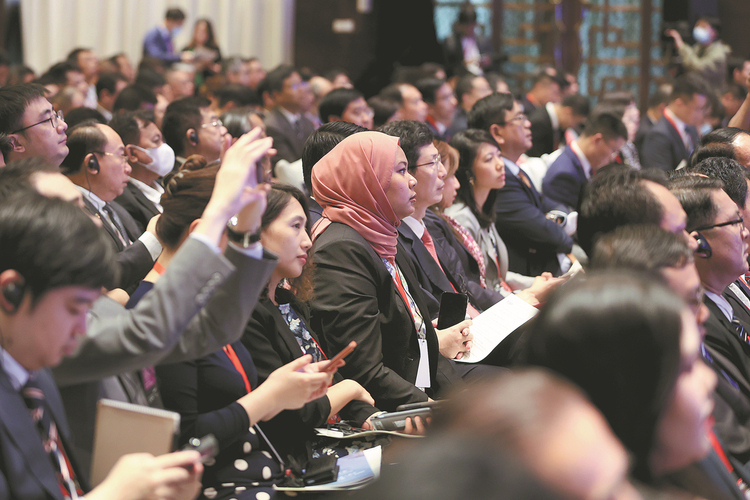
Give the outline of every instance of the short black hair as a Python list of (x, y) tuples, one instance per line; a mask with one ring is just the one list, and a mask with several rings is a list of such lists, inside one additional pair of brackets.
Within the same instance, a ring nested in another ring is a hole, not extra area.
[(685, 238), (655, 225), (639, 224), (633, 224), (620, 227), (611, 232), (600, 237), (595, 244), (590, 261), (590, 269), (609, 269), (632, 270), (653, 274), (659, 272), (665, 267), (680, 268), (693, 261), (693, 253), (686, 243)]
[(367, 131), (367, 129), (358, 125), (343, 121), (338, 121), (324, 124), (313, 132), (306, 141), (301, 156), (304, 184), (309, 194), (312, 194), (311, 175), (312, 170), (315, 164), (345, 138), (357, 133)]
[(381, 90), (378, 95), (383, 98), (397, 103), (399, 107), (403, 105), (403, 96), (401, 92), (401, 88), (404, 83), (392, 83)]
[(734, 149), (731, 144), (713, 142), (708, 144), (698, 146), (691, 155), (688, 162), (688, 168), (692, 168), (703, 161), (709, 158), (720, 157), (735, 160), (737, 159)]
[(601, 113), (588, 119), (584, 126), (582, 135), (590, 137), (600, 133), (606, 141), (619, 138), (627, 140), (628, 136), (627, 130), (621, 118), (612, 113)]
[(123, 110), (135, 111), (140, 109), (145, 104), (155, 105), (157, 101), (156, 95), (150, 88), (135, 84), (132, 84), (125, 87), (118, 95), (113, 105), (113, 113)]
[(101, 94), (103, 90), (107, 90), (112, 95), (116, 94), (117, 83), (121, 81), (128, 82), (125, 76), (118, 72), (105, 72), (99, 74), (96, 84), (96, 93), (98, 98), (101, 98)]
[(41, 85), (34, 83), (20, 84), (0, 87), (0, 133), (10, 134), (22, 127), (22, 119), (28, 105), (34, 101), (41, 98), (46, 98), (46, 89)]
[(686, 231), (690, 232), (697, 227), (712, 223), (718, 212), (718, 208), (714, 205), (711, 195), (712, 191), (723, 190), (723, 182), (715, 178), (709, 178), (698, 175), (683, 175), (672, 179), (669, 183), (669, 189), (680, 202), (687, 215)]
[(9, 154), (12, 150), (13, 146), (11, 139), (4, 133), (0, 133), (0, 156), (1, 154), (4, 160)]
[(747, 172), (745, 168), (735, 160), (722, 157), (710, 157), (705, 159), (693, 167), (688, 170), (692, 173), (698, 173), (710, 178), (722, 180), (723, 185), (723, 189), (727, 194), (741, 209), (745, 209), (747, 195), (748, 193), (747, 180)]
[(417, 81), (415, 85), (422, 95), (424, 101), (429, 104), (434, 104), (435, 102), (437, 92), (446, 82), (443, 80), (432, 77), (430, 78), (424, 78)]
[(512, 111), (515, 101), (514, 95), (507, 93), (494, 93), (477, 101), (471, 110), (468, 115), (468, 128), (477, 129), (488, 131), (492, 124), (505, 125), (505, 113)]
[(219, 101), (219, 106), (223, 108), (225, 106), (229, 103), (234, 103), (235, 107), (245, 107), (259, 104), (259, 100), (255, 91), (241, 84), (227, 84), (220, 88), (215, 94)]
[(81, 69), (75, 64), (65, 61), (54, 64), (44, 74), (39, 77), (38, 82), (42, 84), (53, 84), (61, 86), (67, 85), (68, 77), (67, 79), (67, 74), (71, 72), (76, 72), (81, 73)]
[(320, 118), (323, 123), (329, 123), (333, 116), (341, 118), (348, 105), (359, 98), (363, 98), (363, 94), (358, 90), (351, 88), (338, 88), (332, 90), (322, 98), (318, 108)]
[(570, 107), (574, 115), (578, 116), (587, 117), (590, 112), (590, 104), (589, 100), (584, 96), (579, 94), (575, 94), (564, 97), (561, 104), (564, 107)]
[(255, 112), (255, 108), (249, 107), (232, 108), (221, 115), (220, 119), (230, 135), (234, 138), (238, 138), (252, 129), (252, 125), (249, 116), (252, 112), (261, 116), (261, 115)]
[(106, 124), (107, 121), (100, 111), (93, 108), (84, 107), (86, 106), (77, 108), (71, 110), (64, 115), (65, 123), (71, 128), (82, 122), (93, 120), (99, 123)]
[(141, 86), (152, 90), (157, 87), (161, 87), (166, 84), (166, 80), (164, 76), (155, 70), (147, 68), (140, 68), (136, 76), (134, 83)]
[(412, 171), (416, 169), (420, 149), (433, 143), (434, 137), (430, 129), (425, 123), (409, 120), (400, 120), (389, 123), (381, 127), (380, 131), (388, 135), (401, 138), (399, 144), (404, 152), (408, 163), (408, 169)]
[(677, 78), (674, 83), (672, 91), (670, 95), (670, 102), (672, 102), (679, 98), (685, 101), (691, 101), (695, 95), (702, 95), (707, 96), (712, 92), (706, 83), (701, 77), (693, 74), (686, 74)]
[(125, 145), (137, 145), (140, 141), (140, 128), (136, 119), (137, 112), (131, 111), (125, 111), (115, 115), (108, 125), (121, 137), (121, 139)]
[(747, 132), (740, 128), (734, 127), (722, 127), (705, 134), (701, 139), (701, 145), (705, 145), (717, 143), (718, 144), (727, 144), (731, 145), (738, 136), (742, 134), (747, 134)]
[(473, 82), (476, 78), (480, 78), (480, 76), (469, 73), (459, 78), (456, 82), (454, 92), (460, 104), (462, 99), (463, 95), (471, 92), (473, 88)]
[(162, 133), (165, 141), (174, 151), (176, 156), (182, 156), (185, 151), (186, 132), (191, 128), (197, 131), (200, 127), (202, 123), (202, 119), (201, 108), (206, 108), (210, 106), (210, 101), (206, 98), (198, 96), (189, 96), (172, 102), (167, 106), (162, 123)]
[(33, 190), (30, 180), (33, 175), (38, 172), (59, 172), (59, 168), (49, 163), (42, 157), (32, 157), (10, 162), (4, 167), (0, 168), (0, 202), (11, 197), (21, 190)]
[(601, 169), (589, 182), (585, 188), (579, 214), (578, 231), (578, 243), (589, 257), (597, 238), (621, 226), (632, 224), (644, 224), (659, 225), (663, 217), (663, 206), (642, 181), (651, 181), (665, 186), (666, 180), (655, 176), (660, 174), (635, 170), (628, 166), (620, 165)]
[(179, 8), (170, 8), (166, 11), (165, 18), (170, 20), (179, 21), (184, 20), (186, 16), (185, 15), (184, 11)]
[(282, 64), (268, 72), (262, 83), (264, 91), (268, 92), (272, 95), (276, 92), (282, 92), (284, 81), (297, 71), (294, 66), (290, 65)]
[(373, 110), (374, 114), (373, 119), (373, 126), (377, 128), (387, 123), (398, 110), (400, 106), (400, 102), (390, 99), (388, 99), (380, 95), (376, 95), (371, 97), (367, 100), (368, 104)]
[(78, 57), (80, 53), (85, 52), (91, 52), (93, 51), (89, 48), (77, 47), (70, 51), (66, 57), (66, 61), (74, 65), (80, 69), (78, 62)]
[(663, 86), (659, 86), (648, 98), (648, 104), (647, 104), (649, 108), (654, 108), (660, 105), (665, 105), (669, 103), (670, 99), (670, 94)]
[(24, 288), (35, 305), (48, 291), (67, 286), (82, 286), (93, 289), (110, 288), (115, 284), (117, 276), (114, 251), (105, 232), (101, 231), (81, 209), (61, 199), (45, 197), (35, 192), (25, 192), (0, 202), (0, 272), (10, 269), (17, 271), (24, 278)]
[(66, 175), (73, 175), (79, 173), (82, 168), (84, 159), (86, 155), (95, 151), (102, 151), (107, 142), (106, 136), (96, 122), (90, 121), (81, 123), (67, 131), (67, 144), (69, 149), (69, 153), (60, 166), (61, 171)]

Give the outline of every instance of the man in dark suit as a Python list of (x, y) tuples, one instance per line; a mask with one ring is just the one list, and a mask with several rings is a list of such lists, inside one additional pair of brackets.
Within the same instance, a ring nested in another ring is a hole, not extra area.
[(660, 85), (654, 93), (649, 96), (647, 111), (641, 116), (638, 130), (635, 137), (634, 142), (640, 156), (642, 156), (642, 147), (645, 137), (653, 127), (663, 116), (663, 112), (669, 102), (672, 85)]
[(560, 224), (546, 216), (550, 210), (567, 211), (565, 207), (544, 197), (537, 192), (527, 175), (516, 163), (523, 153), (532, 146), (530, 124), (520, 105), (511, 94), (493, 94), (477, 102), (469, 115), (469, 127), (489, 131), (502, 150), (505, 166), (506, 184), (498, 193), (495, 207), (497, 215), (496, 226), (501, 237), (507, 245), (509, 258), (509, 270), (529, 276), (539, 276), (543, 271), (559, 275), (561, 270), (561, 262), (572, 249), (573, 239)]
[(173, 169), (175, 157), (173, 150), (163, 141), (162, 134), (150, 118), (147, 112), (120, 112), (109, 124), (120, 136), (125, 146), (131, 171), (128, 183), (123, 192), (114, 200), (119, 204), (131, 215), (138, 225), (141, 232), (145, 231), (150, 220), (162, 212), (160, 200), (164, 190), (159, 180)]
[(521, 99), (521, 103), (523, 110), (527, 115), (551, 102), (556, 103), (561, 102), (562, 96), (562, 83), (564, 79), (558, 79), (557, 71), (552, 66), (545, 66), (536, 71), (532, 79), (532, 87)]
[(300, 159), (305, 141), (314, 130), (314, 126), (302, 113), (303, 98), (302, 79), (294, 67), (287, 65), (281, 65), (268, 73), (261, 85), (273, 101), (275, 105), (266, 116), (265, 121), (268, 135), (274, 139), (274, 147), (278, 152), (272, 160), (274, 167), (277, 161), (282, 159), (291, 163)]
[[(88, 490), (85, 476), (78, 467), (60, 397), (48, 369), (75, 348), (76, 337), (85, 334), (87, 313), (103, 287), (111, 285), (116, 273), (112, 263), (113, 252), (105, 237), (78, 208), (60, 199), (48, 199), (36, 193), (27, 192), (0, 203), (0, 327), (0, 457), (0, 498), (59, 499), (81, 496)], [(135, 498), (146, 498), (152, 495), (190, 497), (197, 494), (202, 467), (197, 452), (180, 452), (157, 458), (146, 455), (125, 457), (97, 488), (86, 494), (88, 498), (121, 498), (125, 490)], [(178, 473), (176, 483), (161, 475)], [(179, 471), (184, 466), (192, 468)]]
[(583, 195), (583, 190), (591, 176), (595, 174), (602, 167), (610, 163), (614, 157), (627, 140), (627, 130), (621, 119), (613, 114), (603, 113), (591, 118), (587, 123), (580, 137), (565, 148), (561, 155), (550, 165), (543, 182), (543, 191), (545, 195), (554, 200), (567, 206), (571, 210), (579, 210)]
[(485, 77), (471, 74), (468, 74), (458, 79), (455, 88), (455, 93), (458, 104), (450, 126), (446, 132), (446, 136), (451, 136), (469, 127), (467, 122), (469, 112), (477, 101), (491, 94), (492, 90), (489, 83)]
[(429, 128), (435, 138), (446, 141), (450, 139), (447, 130), (451, 125), (458, 102), (450, 85), (444, 80), (433, 78), (424, 78), (416, 83), (417, 88), (421, 93), (425, 102), (427, 103), (428, 111), (425, 121)]
[(663, 116), (653, 127), (644, 138), (640, 157), (643, 168), (656, 168), (667, 171), (674, 170), (686, 165), (689, 157), (693, 150), (698, 144), (698, 136), (697, 127), (702, 124), (706, 114), (706, 96), (710, 91), (702, 80), (693, 75), (686, 75), (676, 79), (670, 98), (670, 102), (665, 109)]
[(178, 8), (172, 8), (166, 11), (164, 24), (152, 28), (145, 36), (143, 42), (143, 56), (155, 58), (160, 60), (167, 64), (177, 62), (184, 58), (187, 60), (192, 58), (188, 55), (183, 55), (175, 52), (172, 37), (181, 31), (185, 18), (184, 12)]
[(161, 251), (161, 245), (151, 233), (141, 233), (132, 217), (113, 200), (122, 193), (128, 181), (128, 175), (131, 171), (122, 141), (115, 131), (106, 125), (82, 123), (70, 131), (68, 142), (70, 151), (61, 168), (82, 193), (86, 208), (100, 219), (103, 228), (109, 236), (113, 247), (118, 252), (117, 258), (121, 268), (120, 288), (130, 289), (137, 285), (148, 272)]
[(589, 100), (583, 96), (576, 94), (564, 98), (561, 104), (551, 102), (533, 111), (528, 117), (531, 123), (532, 141), (532, 146), (526, 154), (532, 157), (540, 157), (544, 154), (549, 154), (566, 145), (565, 132), (569, 129), (576, 129), (585, 122), (589, 114)]

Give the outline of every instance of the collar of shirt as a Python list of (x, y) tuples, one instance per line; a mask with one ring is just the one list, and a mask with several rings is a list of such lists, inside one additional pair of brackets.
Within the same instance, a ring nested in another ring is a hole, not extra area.
[(301, 117), (301, 115), (292, 113), (284, 108), (283, 106), (278, 106), (278, 108), (285, 117), (292, 125), (296, 123)]
[(503, 160), (505, 164), (505, 168), (509, 170), (513, 175), (517, 177), (519, 172), (520, 168), (516, 163), (504, 157), (503, 156)]
[(728, 301), (722, 296), (714, 293), (710, 291), (706, 290), (705, 293), (706, 297), (707, 297), (714, 302), (728, 320), (731, 321), (734, 315), (732, 308)]
[(83, 197), (91, 203), (95, 208), (97, 212), (101, 211), (106, 203), (100, 198), (92, 192), (80, 186), (75, 187), (82, 193)]
[(555, 103), (550, 102), (545, 105), (545, 107), (550, 117), (553, 129), (559, 129), (560, 127), (559, 123), (559, 119), (556, 112)]
[(131, 177), (129, 178), (129, 182), (141, 191), (147, 199), (155, 205), (159, 212), (163, 212), (163, 208), (160, 204), (160, 200), (164, 190), (162, 186), (155, 182), (150, 186), (138, 180)]
[(571, 149), (580, 161), (587, 179), (590, 179), (592, 171), (591, 165), (587, 158), (580, 148), (576, 140), (570, 144)]
[(414, 217), (409, 216), (401, 220), (404, 223), (408, 225), (419, 239), (421, 239), (426, 229), (424, 223), (415, 219)]
[(24, 368), (4, 349), (0, 349), (0, 366), (10, 380), (11, 384), (16, 391), (20, 391), (23, 386), (25, 386), (29, 379), (31, 374)]
[(668, 107), (664, 109), (664, 113), (672, 122), (675, 126), (683, 142), (683, 143), (687, 144), (688, 140), (688, 136), (685, 130), (686, 124), (682, 121), (681, 121)]

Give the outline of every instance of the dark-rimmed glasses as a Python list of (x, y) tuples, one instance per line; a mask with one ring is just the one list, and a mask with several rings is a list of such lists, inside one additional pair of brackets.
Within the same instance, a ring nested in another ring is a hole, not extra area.
[(742, 226), (744, 223), (743, 217), (739, 217), (739, 218), (721, 223), (714, 224), (710, 225), (701, 226), (693, 229), (690, 231), (701, 231), (725, 226), (734, 225), (738, 225)]
[(62, 111), (58, 111), (56, 112), (52, 112), (49, 118), (46, 118), (38, 122), (28, 126), (22, 128), (15, 131), (11, 132), (11, 134), (19, 133), (31, 128), (49, 121), (53, 128), (57, 128), (61, 122), (64, 122), (64, 116)]

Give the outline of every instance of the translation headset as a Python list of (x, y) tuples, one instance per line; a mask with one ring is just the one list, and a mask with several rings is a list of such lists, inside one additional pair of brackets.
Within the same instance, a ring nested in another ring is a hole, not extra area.
[(188, 134), (188, 138), (193, 146), (197, 146), (199, 144), (199, 140), (198, 133), (194, 130)]
[(25, 291), (25, 286), (23, 282), (19, 283), (11, 282), (4, 286), (1, 291), (4, 299), (14, 308), (11, 310), (5, 309), (9, 313), (13, 313), (21, 305)]
[(88, 162), (87, 164), (87, 168), (97, 173), (101, 172), (100, 171), (100, 166), (98, 160), (94, 154), (92, 152), (91, 158)]
[(702, 258), (709, 259), (712, 255), (712, 250), (710, 245), (707, 240), (700, 232), (696, 232), (696, 234), (692, 237), (698, 242), (698, 247), (695, 251), (696, 255)]

